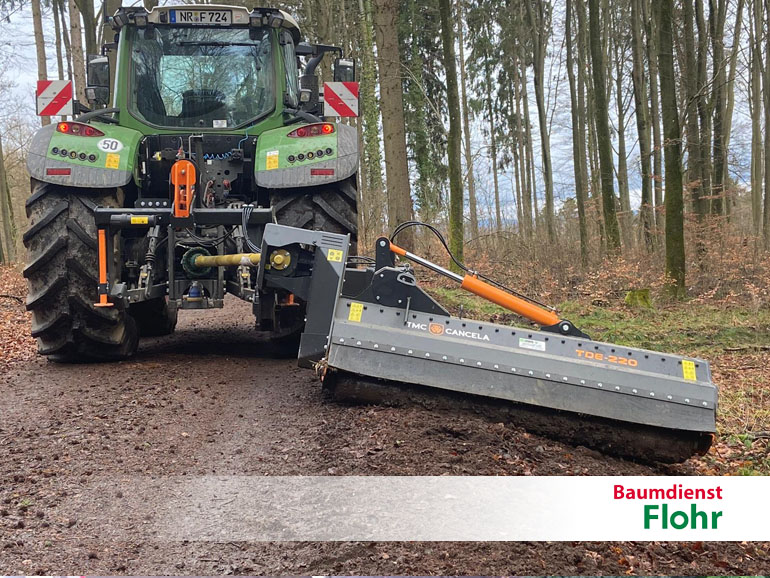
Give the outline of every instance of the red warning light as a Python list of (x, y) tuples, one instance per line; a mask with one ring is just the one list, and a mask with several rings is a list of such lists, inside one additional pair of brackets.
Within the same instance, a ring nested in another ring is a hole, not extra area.
[(333, 134), (335, 131), (335, 127), (333, 123), (315, 123), (300, 127), (294, 130), (287, 135), (289, 137), (310, 137)]
[(104, 136), (103, 132), (87, 124), (75, 122), (59, 122), (56, 128), (58, 132), (72, 135), (93, 137)]

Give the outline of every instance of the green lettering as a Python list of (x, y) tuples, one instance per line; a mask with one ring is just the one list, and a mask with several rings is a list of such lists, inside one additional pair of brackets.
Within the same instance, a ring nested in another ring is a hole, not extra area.
[(644, 529), (650, 529), (650, 521), (659, 518), (659, 516), (651, 513), (655, 510), (658, 510), (659, 506), (655, 505), (644, 505)]
[(722, 515), (722, 511), (717, 511), (719, 512), (712, 512), (712, 529), (717, 529), (718, 521), (718, 520)]
[[(688, 524), (688, 518), (687, 514), (683, 511), (675, 511), (671, 517), (671, 524), (673, 528), (678, 530), (685, 528)], [(682, 519), (682, 522), (679, 523), (676, 521), (678, 517)]]
[(700, 518), (701, 522), (701, 529), (708, 529), (708, 517), (706, 513), (702, 511), (697, 511), (697, 506), (694, 502), (691, 506), (691, 529), (697, 529), (697, 519)]

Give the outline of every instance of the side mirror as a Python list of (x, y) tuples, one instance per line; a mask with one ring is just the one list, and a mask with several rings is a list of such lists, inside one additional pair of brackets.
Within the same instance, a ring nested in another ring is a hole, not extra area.
[(337, 58), (334, 63), (333, 76), (333, 80), (336, 82), (351, 82), (355, 81), (356, 69), (356, 64), (354, 59)]
[(87, 69), (87, 86), (85, 91), (87, 99), (92, 105), (105, 106), (109, 105), (110, 93), (110, 70), (109, 59), (105, 56), (89, 55)]

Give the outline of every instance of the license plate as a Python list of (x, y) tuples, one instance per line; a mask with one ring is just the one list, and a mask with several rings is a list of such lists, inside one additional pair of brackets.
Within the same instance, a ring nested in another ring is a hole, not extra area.
[(221, 25), (223, 26), (230, 25), (232, 21), (232, 12), (229, 10), (183, 10), (177, 9), (175, 10), (170, 10), (170, 22), (176, 24), (185, 24), (213, 26)]

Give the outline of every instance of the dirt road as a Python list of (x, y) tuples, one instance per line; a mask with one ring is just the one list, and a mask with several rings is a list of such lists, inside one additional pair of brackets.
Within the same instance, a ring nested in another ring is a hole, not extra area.
[[(143, 529), (128, 525), (106, 532), (92, 522), (96, 513), (87, 504), (73, 512), (71, 503), (95, 478), (136, 476), (249, 475), (608, 475), (688, 474), (688, 465), (659, 470), (543, 439), (470, 413), (427, 409), (345, 406), (326, 399), (312, 372), (297, 368), (295, 361), (258, 358), (258, 347), (251, 339), (252, 318), (247, 304), (232, 301), (224, 311), (182, 316), (175, 336), (142, 342), (136, 359), (112, 365), (57, 365), (38, 358), (29, 363), (12, 365), (0, 382), (0, 571), (4, 574), (378, 574), (681, 574), (686, 575), (767, 574), (770, 566), (769, 544), (657, 543), (339, 543), (167, 542), (149, 539)], [(114, 493), (115, 506), (137, 497)]]

